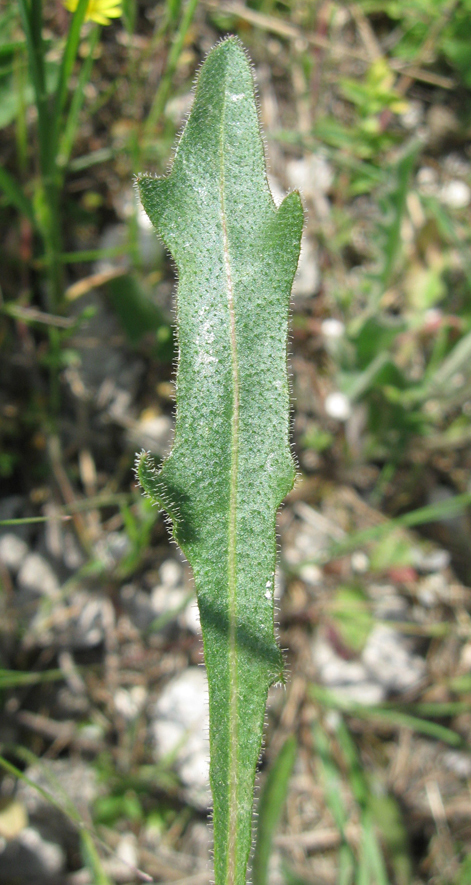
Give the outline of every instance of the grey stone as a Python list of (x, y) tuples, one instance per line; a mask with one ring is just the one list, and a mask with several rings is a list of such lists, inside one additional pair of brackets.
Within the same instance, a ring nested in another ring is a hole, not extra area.
[(279, 207), (283, 200), (286, 194), (278, 179), (273, 175), (269, 173), (268, 178), (269, 184), (272, 197), (276, 206)]
[(192, 105), (194, 96), (193, 91), (182, 94), (172, 98), (167, 102), (165, 111), (167, 116), (171, 118), (177, 128), (182, 124), (189, 113)]
[(78, 590), (52, 612), (48, 609), (44, 611), (39, 610), (30, 623), (28, 638), (29, 643), (42, 647), (68, 648), (74, 650), (82, 650), (97, 646), (104, 640), (107, 624), (112, 625), (114, 617), (113, 609), (110, 601), (100, 596), (91, 594), (83, 590)]
[(400, 114), (400, 120), (402, 125), (408, 130), (414, 130), (422, 124), (424, 116), (424, 107), (423, 103), (417, 100), (409, 100), (407, 110)]
[(43, 838), (37, 829), (29, 826), (24, 828), (16, 838), (9, 841), (3, 840), (0, 846), (0, 883), (34, 883), (34, 885), (49, 885), (58, 881), (65, 866), (65, 855), (61, 846)]
[(128, 615), (139, 630), (145, 630), (156, 619), (166, 615), (172, 614), (169, 623), (177, 622), (186, 629), (193, 629), (189, 622), (194, 623), (194, 619), (188, 614), (188, 623), (186, 623), (187, 615), (187, 607), (186, 602), (189, 592), (189, 588), (182, 585), (171, 587), (161, 584), (155, 585), (150, 594), (132, 584), (122, 586), (120, 593), (120, 602)]
[(458, 179), (455, 179), (443, 185), (440, 190), (440, 199), (444, 204), (453, 209), (461, 209), (467, 207), (471, 200), (471, 189), (467, 183)]
[(152, 719), (150, 728), (155, 750), (155, 755), (158, 760), (176, 752), (175, 766), (181, 780), (187, 800), (198, 807), (203, 808), (209, 807), (211, 800), (209, 785), (209, 720), (207, 679), (205, 669), (198, 667), (190, 667), (166, 685), (152, 712)]
[(325, 156), (321, 152), (302, 159), (295, 159), (288, 161), (286, 168), (290, 186), (300, 190), (305, 198), (309, 198), (313, 200), (317, 199), (319, 194), (327, 194), (332, 186), (334, 175), (333, 168)]
[(206, 822), (195, 820), (190, 824), (185, 833), (185, 838), (184, 849), (186, 854), (192, 856), (196, 857), (206, 865), (209, 863), (212, 845), (211, 830)]
[(292, 289), (293, 297), (298, 300), (311, 297), (317, 293), (320, 282), (320, 276), (316, 249), (312, 241), (304, 235), (301, 241), (301, 251), (297, 270)]
[(419, 547), (413, 549), (413, 566), (419, 571), (423, 573), (434, 573), (446, 569), (450, 563), (451, 557), (448, 551), (441, 548), (435, 548), (429, 550)]
[[(159, 264), (164, 254), (164, 247), (142, 206), (135, 189), (131, 187), (127, 189), (120, 189), (113, 199), (114, 207), (119, 218), (128, 223), (135, 216), (136, 222), (137, 243), (142, 264), (146, 268), (150, 269)], [(128, 236), (128, 224), (119, 224), (106, 227), (101, 239), (100, 248), (113, 248), (125, 246)], [(98, 272), (108, 271), (115, 267), (129, 266), (129, 256), (123, 247), (123, 253), (110, 259), (102, 259), (95, 265)]]
[(121, 587), (119, 593), (120, 602), (127, 615), (139, 630), (143, 630), (147, 629), (156, 616), (152, 604), (150, 595), (133, 584), (126, 584)]
[(427, 608), (431, 608), (438, 604), (449, 602), (449, 591), (448, 582), (445, 576), (442, 572), (436, 572), (426, 576), (419, 581), (417, 588), (417, 596), (420, 603)]
[(370, 633), (362, 653), (362, 662), (366, 668), (369, 677), (374, 679), (387, 692), (402, 692), (410, 689), (419, 684), (425, 675), (426, 669), (425, 661), (420, 657), (411, 653), (408, 640), (391, 627), (381, 624), (376, 624)]
[[(119, 254), (112, 257), (100, 258), (94, 265), (94, 273), (106, 273), (118, 267), (127, 268), (130, 264), (129, 255), (126, 249), (129, 234), (127, 224), (119, 223), (118, 224), (108, 225), (103, 231), (98, 242), (98, 250), (122, 249)], [(118, 215), (122, 217), (125, 215), (124, 205), (120, 194), (115, 206)]]
[(458, 119), (453, 110), (447, 106), (433, 103), (430, 107), (426, 120), (429, 131), (429, 140), (432, 145), (437, 146), (441, 144), (449, 138), (456, 135), (460, 130), (460, 124)]
[(471, 173), (471, 163), (461, 154), (457, 152), (452, 152), (445, 157), (443, 161), (443, 169), (446, 174), (454, 177), (468, 179)]
[(56, 561), (61, 562), (71, 571), (75, 571), (81, 567), (85, 562), (85, 558), (78, 544), (74, 535), (69, 529), (65, 527), (62, 521), (57, 507), (49, 505), (44, 507), (44, 514), (49, 517), (44, 530), (44, 541), (47, 554), (53, 557)]
[(169, 558), (162, 563), (159, 570), (159, 574), (162, 584), (168, 587), (175, 587), (181, 584), (183, 580), (183, 569), (181, 564), (174, 559)]
[(323, 575), (322, 571), (317, 565), (307, 564), (300, 567), (299, 572), (299, 577), (306, 583), (311, 586), (318, 586), (322, 584), (323, 580)]
[(54, 571), (47, 561), (39, 553), (28, 553), (23, 561), (17, 577), (18, 587), (27, 594), (33, 596), (45, 596), (52, 597), (56, 596), (59, 590), (59, 581)]
[(77, 332), (75, 338), (75, 348), (80, 356), (80, 365), (73, 367), (66, 371), (66, 377), (70, 384), (75, 395), (85, 400), (94, 400), (99, 410), (106, 413), (108, 418), (128, 428), (132, 423), (131, 407), (137, 393), (141, 377), (144, 371), (144, 364), (142, 360), (130, 354), (123, 348), (124, 336), (117, 318), (97, 292), (92, 292), (80, 299), (77, 311), (89, 306), (95, 308), (95, 313)]
[(312, 650), (314, 663), (317, 669), (320, 682), (327, 687), (335, 691), (338, 696), (351, 701), (365, 705), (371, 705), (379, 703), (385, 699), (386, 693), (384, 687), (371, 677), (363, 661), (352, 661), (341, 658), (324, 637), (316, 637)]
[(434, 196), (438, 194), (439, 188), (439, 181), (437, 172), (432, 166), (424, 166), (419, 169), (417, 175), (417, 185), (422, 193), (429, 196)]
[(142, 711), (147, 698), (147, 693), (145, 687), (141, 685), (135, 685), (129, 689), (121, 688), (117, 689), (113, 698), (116, 710), (123, 716), (123, 718), (130, 722), (134, 721)]
[(407, 619), (408, 613), (408, 606), (406, 600), (397, 591), (395, 585), (391, 584), (371, 584), (369, 588), (369, 593), (373, 600), (374, 606), (374, 614), (376, 619), (381, 620), (399, 621)]
[(104, 538), (99, 540), (95, 545), (95, 554), (101, 561), (106, 568), (111, 569), (117, 565), (130, 550), (131, 543), (127, 535), (123, 532), (109, 532)]
[[(26, 497), (19, 495), (9, 495), (0, 499), (0, 521), (8, 520), (16, 518), (20, 518), (24, 516), (27, 503)], [(19, 526), (15, 527), (15, 533), (23, 537), (24, 537), (28, 530), (29, 526), (23, 524)], [(6, 527), (0, 530), (0, 535), (10, 531), (10, 528)]]
[(345, 422), (352, 416), (352, 404), (346, 395), (340, 391), (333, 391), (326, 395), (324, 403), (325, 411), (327, 415), (335, 420)]
[(173, 437), (173, 430), (174, 426), (172, 418), (167, 415), (143, 415), (129, 427), (127, 437), (129, 446), (137, 450), (143, 449), (152, 453), (160, 457), (164, 457), (169, 451)]
[(0, 537), (0, 560), (13, 574), (18, 571), (26, 557), (29, 549), (27, 543), (16, 534), (12, 532), (8, 532)]
[(467, 779), (471, 777), (471, 756), (467, 753), (455, 750), (449, 750), (443, 754), (442, 759), (444, 766), (458, 777), (462, 779)]
[(297, 524), (298, 528), (291, 536), (291, 543), (284, 546), (283, 551), (283, 556), (290, 566), (305, 565), (307, 560), (323, 556), (330, 546), (333, 540), (342, 540), (345, 535), (342, 529), (331, 520), (309, 505), (300, 501), (293, 504), (293, 511), (300, 520)]
[(201, 635), (201, 625), (198, 604), (195, 596), (187, 605), (179, 617), (178, 622), (181, 627), (188, 630), (196, 635)]
[(135, 834), (128, 831), (121, 836), (116, 847), (116, 856), (123, 864), (127, 869), (131, 878), (132, 871), (136, 869), (138, 862), (138, 849), (137, 840)]
[(54, 705), (56, 713), (60, 718), (80, 718), (88, 713), (90, 709), (90, 704), (87, 696), (83, 693), (76, 693), (66, 686), (64, 686), (58, 690), (54, 700)]
[[(86, 814), (87, 810), (98, 794), (96, 775), (94, 769), (89, 765), (82, 761), (70, 759), (66, 760), (44, 760), (28, 768), (25, 773), (29, 780), (52, 795), (61, 804), (69, 800), (81, 814)], [(18, 798), (25, 806), (30, 817), (36, 820), (43, 818), (54, 811), (55, 807), (31, 784), (21, 781), (18, 786)]]
[[(452, 515), (442, 515), (437, 519), (437, 523), (443, 526), (459, 539), (464, 539), (468, 544), (469, 536), (469, 532), (466, 515), (462, 513)], [(427, 504), (432, 505), (438, 505), (448, 503), (454, 496), (454, 492), (448, 485), (436, 483), (429, 490), (427, 497)], [(454, 383), (452, 378), (451, 383)]]
[(150, 599), (152, 612), (154, 617), (158, 617), (170, 613), (175, 612), (175, 618), (180, 613), (184, 606), (188, 592), (184, 586), (175, 586), (171, 587), (161, 584), (153, 588)]
[[(98, 789), (95, 771), (90, 765), (78, 760), (44, 760), (30, 767), (24, 772), (30, 783), (23, 781), (18, 784), (17, 798), (24, 806), (28, 814), (30, 825), (39, 832), (41, 839), (59, 846), (67, 852), (77, 852), (79, 848), (79, 836), (75, 825), (67, 814), (61, 810), (71, 804), (82, 819), (88, 819), (90, 806), (98, 795)], [(56, 800), (57, 805), (53, 804), (35, 788), (34, 783)]]

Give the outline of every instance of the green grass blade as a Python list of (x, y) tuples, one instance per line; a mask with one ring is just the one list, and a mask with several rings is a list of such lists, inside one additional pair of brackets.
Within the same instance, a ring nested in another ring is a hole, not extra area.
[(382, 226), (383, 230), (382, 244), (383, 264), (379, 276), (381, 287), (378, 295), (381, 296), (390, 283), (396, 266), (401, 248), (401, 226), (405, 211), (410, 179), (420, 148), (420, 143), (415, 141), (408, 148), (404, 154), (399, 160), (396, 167), (391, 170), (394, 185), (385, 199), (386, 207), (385, 219)]
[(185, 38), (194, 16), (199, 0), (188, 0), (186, 7), (181, 20), (180, 26), (174, 38), (168, 57), (166, 68), (160, 82), (147, 119), (145, 127), (146, 134), (150, 135), (158, 122), (165, 108), (172, 81), (182, 50)]
[(59, 669), (49, 670), (38, 672), (31, 672), (13, 671), (5, 669), (0, 669), (0, 689), (7, 689), (19, 686), (40, 684), (45, 682), (56, 681), (64, 679), (64, 673)]
[(452, 385), (453, 377), (460, 372), (469, 372), (469, 368), (471, 355), (471, 332), (468, 332), (455, 346), (451, 352), (441, 364), (429, 381), (427, 388), (428, 396), (445, 395), (449, 394), (450, 388)]
[(361, 852), (368, 872), (368, 881), (375, 885), (389, 885), (389, 879), (381, 850), (375, 830), (371, 813), (364, 811), (361, 816), (362, 838)]
[(456, 879), (456, 885), (467, 885), (471, 880), (471, 853), (465, 857), (462, 863)]
[(268, 879), (268, 868), (274, 833), (279, 820), (286, 797), (290, 778), (296, 758), (297, 750), (297, 743), (294, 736), (290, 736), (283, 745), (268, 774), (260, 799), (258, 807), (258, 822), (257, 835), (252, 868), (252, 877), (253, 885), (267, 885)]
[(50, 157), (49, 150), (49, 117), (47, 105), (47, 96), (44, 69), (44, 50), (42, 38), (42, 5), (41, 0), (36, 0), (31, 5), (25, 0), (18, 0), (23, 28), (25, 33), (29, 67), (35, 96), (35, 100), (38, 114), (38, 127), (41, 171), (45, 174), (49, 166)]
[[(335, 730), (339, 745), (344, 757), (349, 784), (353, 795), (360, 809), (360, 818), (362, 831), (360, 857), (360, 867), (364, 864), (366, 879), (378, 885), (389, 885), (387, 872), (380, 844), (375, 829), (371, 806), (372, 800), (372, 795), (367, 777), (365, 773), (352, 738), (343, 720), (340, 719)], [(361, 879), (360, 871), (357, 879)]]
[(334, 692), (317, 685), (311, 685), (309, 690), (312, 697), (325, 705), (341, 711), (349, 715), (363, 719), (368, 719), (382, 721), (394, 728), (404, 727), (444, 742), (452, 746), (460, 747), (464, 745), (464, 740), (458, 733), (433, 721), (415, 716), (396, 708), (392, 705), (373, 706), (365, 706), (338, 695)]
[(322, 727), (317, 723), (314, 727), (313, 731), (316, 754), (320, 764), (324, 786), (326, 802), (334, 819), (336, 826), (345, 841), (345, 828), (348, 821), (348, 817), (341, 793), (340, 787), (341, 779), (340, 775), (331, 755), (329, 747), (329, 739)]
[(92, 837), (88, 831), (83, 830), (80, 835), (83, 860), (91, 875), (91, 880), (94, 885), (111, 885), (111, 881), (105, 871), (100, 857)]
[(471, 504), (471, 493), (467, 492), (435, 504), (428, 505), (384, 522), (378, 525), (355, 532), (338, 542), (333, 543), (323, 551), (314, 559), (304, 560), (303, 565), (307, 562), (325, 562), (337, 557), (368, 543), (380, 540), (397, 528), (412, 528), (416, 526), (438, 521), (458, 515)]
[(68, 34), (59, 72), (52, 119), (51, 148), (55, 160), (57, 152), (62, 112), (65, 105), (70, 78), (77, 54), (79, 45), (81, 28), (84, 21), (88, 5), (88, 0), (78, 0), (77, 6), (74, 12)]
[(95, 57), (95, 50), (97, 46), (101, 35), (102, 27), (96, 24), (93, 30), (89, 37), (89, 47), (87, 56), (82, 65), (79, 73), (77, 85), (73, 93), (66, 121), (58, 150), (57, 163), (62, 167), (66, 167), (71, 155), (79, 122), (79, 118), (85, 95), (85, 88), (90, 79), (92, 69)]
[(4, 167), (0, 166), (0, 188), (4, 193), (10, 203), (14, 205), (19, 212), (27, 217), (34, 226), (35, 224), (35, 217), (33, 207), (31, 202), (27, 197), (19, 184)]
[(314, 726), (313, 732), (315, 748), (321, 771), (325, 794), (325, 799), (342, 839), (342, 843), (339, 850), (339, 868), (337, 881), (339, 885), (353, 885), (356, 863), (354, 854), (346, 838), (345, 831), (348, 821), (348, 816), (341, 790), (341, 776), (330, 752), (329, 743), (329, 738), (319, 723)]
[[(29, 786), (44, 798), (49, 803), (70, 819), (76, 826), (81, 826), (82, 822), (79, 814), (66, 796), (66, 805), (61, 802), (50, 792), (42, 787), (29, 777), (22, 772), (17, 766), (12, 763), (2, 755), (0, 755), (0, 767), (5, 771)], [(29, 756), (30, 763), (38, 761), (37, 757), (33, 757), (33, 754), (24, 753)]]
[(214, 807), (215, 885), (243, 885), (250, 848), (254, 777), (261, 744), (265, 704), (269, 685), (282, 678), (282, 659), (274, 637), (275, 516), (279, 505), (294, 482), (294, 467), (289, 444), (289, 393), (286, 360), (289, 296), (299, 254), (303, 212), (298, 193), (291, 193), (277, 210), (269, 190), (250, 65), (238, 40), (230, 37), (211, 51), (200, 72), (192, 110), (176, 152), (171, 174), (162, 180), (142, 175), (137, 181), (144, 207), (175, 259), (179, 276), (177, 303), (179, 348), (176, 426), (174, 448), (158, 473), (145, 453), (138, 458), (138, 476), (146, 492), (169, 513), (174, 534), (193, 568), (200, 612), (209, 685), (211, 780)]
[[(13, 752), (22, 762), (32, 766), (39, 767), (49, 785), (50, 789), (46, 789), (37, 783), (3, 755), (0, 755), (0, 768), (27, 785), (73, 823), (79, 832), (85, 861), (94, 877), (92, 881), (98, 885), (110, 885), (94, 843), (99, 844), (106, 852), (111, 853), (109, 847), (83, 818), (81, 814), (68, 794), (63, 788), (59, 780), (48, 766), (32, 752), (21, 746), (9, 747), (0, 745), (1, 752)], [(137, 872), (140, 881), (152, 882), (151, 877), (141, 871), (130, 868), (130, 878), (134, 879)]]

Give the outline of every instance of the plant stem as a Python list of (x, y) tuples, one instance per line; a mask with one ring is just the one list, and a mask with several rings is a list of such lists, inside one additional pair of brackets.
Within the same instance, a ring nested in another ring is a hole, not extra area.
[(81, 68), (76, 88), (73, 94), (63, 134), (58, 148), (57, 163), (63, 172), (70, 158), (77, 129), (79, 115), (83, 104), (85, 86), (90, 79), (91, 71), (93, 64), (95, 51), (101, 35), (101, 26), (96, 25), (93, 29), (89, 37), (89, 49), (88, 54)]
[[(61, 216), (61, 195), (63, 180), (63, 168), (58, 164), (62, 114), (66, 101), (69, 82), (77, 55), (82, 25), (85, 18), (88, 0), (79, 0), (70, 25), (60, 67), (53, 105), (49, 107), (46, 89), (42, 32), (42, 0), (18, 0), (26, 39), (28, 56), (38, 115), (40, 185), (37, 193), (36, 208), (37, 221), (44, 241), (48, 284), (47, 308), (52, 313), (60, 313), (63, 307), (64, 279)], [(50, 353), (49, 357), (51, 417), (54, 422), (60, 408), (60, 391), (59, 378), (61, 341), (60, 332), (57, 328), (49, 328)], [(86, 77), (90, 72), (91, 64), (90, 60), (80, 82), (81, 88), (76, 96), (69, 113), (65, 155), (67, 160), (70, 153)], [(90, 56), (91, 60), (99, 33), (98, 28), (92, 36)], [(21, 195), (16, 194), (16, 201), (22, 202)]]

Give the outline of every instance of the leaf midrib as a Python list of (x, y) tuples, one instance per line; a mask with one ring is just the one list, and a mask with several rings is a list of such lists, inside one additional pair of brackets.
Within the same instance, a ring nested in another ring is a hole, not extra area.
[(221, 115), (219, 155), (220, 159), (220, 198), (224, 261), (226, 275), (228, 304), (230, 323), (230, 336), (233, 392), (233, 409), (231, 425), (231, 455), (228, 544), (228, 592), (229, 614), (229, 806), (229, 836), (227, 860), (227, 884), (231, 885), (235, 882), (236, 868), (237, 825), (237, 750), (238, 745), (237, 712), (236, 600), (236, 585), (237, 563), (236, 551), (237, 529), (237, 497), (239, 434), (239, 375), (235, 319), (234, 295), (227, 228), (225, 186), (224, 149), (227, 75), (227, 68), (224, 77), (224, 92)]

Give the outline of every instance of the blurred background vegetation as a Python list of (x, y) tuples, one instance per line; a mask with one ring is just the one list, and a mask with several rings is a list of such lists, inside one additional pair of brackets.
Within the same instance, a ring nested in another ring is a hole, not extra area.
[(288, 665), (287, 689), (270, 695), (252, 876), (253, 885), (471, 883), (471, 555), (470, 551), (471, 379), (471, 0), (357, 0), (186, 0), (0, 0), (0, 621), (0, 884), (177, 881), (200, 885), (210, 881), (207, 779), (200, 686), (202, 651), (190, 574), (169, 541), (162, 517), (138, 494), (133, 474), (134, 453), (143, 447), (162, 458), (171, 440), (175, 349), (173, 318), (174, 269), (137, 202), (132, 178), (140, 171), (166, 172), (175, 138), (189, 110), (194, 73), (212, 44), (228, 33), (238, 33), (254, 62), (274, 200), (293, 187), (302, 190), (307, 220), (292, 305), (293, 442), (300, 469), (299, 482), (280, 514), (279, 633)]

